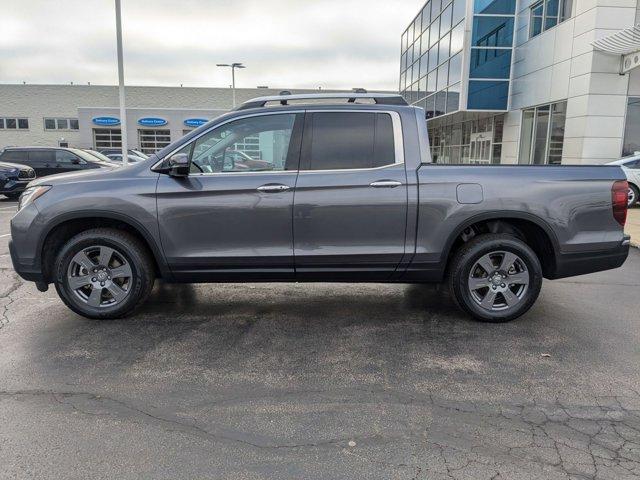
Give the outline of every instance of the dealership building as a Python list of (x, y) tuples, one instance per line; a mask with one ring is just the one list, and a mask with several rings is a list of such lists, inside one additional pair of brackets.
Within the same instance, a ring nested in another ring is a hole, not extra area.
[(425, 108), (433, 155), (442, 163), (564, 164), (602, 164), (640, 150), (640, 69), (634, 69), (640, 62), (640, 31), (634, 27), (640, 20), (640, 7), (637, 0), (428, 0), (401, 37), (400, 91), (410, 103)]
[[(63, 146), (101, 149), (121, 146), (121, 126), (117, 87), (92, 85), (13, 85), (1, 84), (0, 89), (0, 148), (8, 146)], [(126, 88), (126, 108), (128, 141), (130, 148), (137, 148), (146, 153), (153, 153), (206, 122), (230, 110), (233, 105), (233, 94), (231, 88), (204, 88), (132, 86)], [(242, 102), (255, 97), (278, 94), (283, 90), (263, 88), (247, 89), (236, 89), (237, 102)], [(317, 93), (317, 90), (289, 90), (293, 93)]]

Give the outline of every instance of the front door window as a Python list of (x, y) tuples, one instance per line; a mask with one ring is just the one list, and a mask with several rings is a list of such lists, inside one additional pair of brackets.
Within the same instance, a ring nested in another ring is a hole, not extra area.
[(289, 146), (297, 114), (276, 114), (263, 116), (247, 118), (228, 123), (198, 138), (194, 144), (191, 159), (191, 173), (259, 172), (264, 171), (281, 171), (294, 169), (298, 166), (286, 164), (289, 153)]

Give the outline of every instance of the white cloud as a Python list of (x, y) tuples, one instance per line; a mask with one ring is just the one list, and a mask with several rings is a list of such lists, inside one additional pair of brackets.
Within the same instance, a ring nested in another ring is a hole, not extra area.
[[(398, 82), (400, 35), (422, 4), (420, 0), (123, 0), (126, 80), (128, 84), (153, 85), (228, 86), (229, 72), (215, 67), (216, 63), (242, 61), (249, 67), (238, 74), (238, 86), (268, 85), (274, 87), (343, 88), (358, 87), (395, 90)], [(0, 83), (66, 83), (72, 81), (77, 83), (112, 84), (116, 82), (114, 8), (112, 0), (0, 0), (12, 4), (0, 15)]]

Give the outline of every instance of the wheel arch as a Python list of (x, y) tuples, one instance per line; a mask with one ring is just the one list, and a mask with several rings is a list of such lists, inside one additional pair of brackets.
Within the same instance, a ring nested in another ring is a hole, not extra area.
[(94, 228), (104, 227), (121, 229), (127, 231), (137, 237), (149, 251), (154, 261), (157, 274), (164, 278), (170, 278), (171, 274), (169, 270), (161, 248), (147, 228), (138, 221), (127, 215), (109, 211), (88, 211), (84, 212), (74, 212), (58, 217), (54, 223), (50, 224), (39, 240), (37, 248), (39, 262), (46, 282), (51, 282), (51, 267), (53, 263), (53, 255), (63, 243), (78, 233)]
[[(490, 211), (470, 217), (459, 225), (448, 237), (443, 254), (446, 268), (449, 265), (454, 253), (463, 244), (468, 240), (464, 240), (465, 232), (487, 226), (495, 229), (491, 233), (510, 233), (520, 238), (534, 250), (542, 265), (544, 277), (552, 277), (557, 267), (559, 251), (559, 242), (555, 233), (549, 224), (538, 216), (523, 212), (503, 211)], [(553, 255), (545, 255), (549, 249)]]

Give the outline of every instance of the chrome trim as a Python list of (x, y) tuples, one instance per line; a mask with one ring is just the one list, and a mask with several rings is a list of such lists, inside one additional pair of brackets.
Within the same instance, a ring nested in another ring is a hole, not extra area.
[(278, 184), (280, 185), (264, 185), (257, 188), (257, 191), (264, 193), (274, 193), (287, 191), (291, 189), (291, 187), (286, 185)]
[(370, 186), (376, 188), (395, 188), (403, 185), (402, 184), (402, 183), (398, 181), (390, 180), (380, 180), (382, 181), (378, 181), (370, 183)]
[(338, 112), (363, 113), (384, 113), (389, 114), (392, 118), (392, 125), (394, 136), (395, 163), (378, 167), (351, 169), (317, 170), (292, 170), (274, 171), (230, 172), (191, 173), (187, 176), (199, 176), (222, 175), (239, 174), (243, 175), (254, 174), (315, 173), (323, 173), (378, 170), (405, 164), (403, 135), (401, 118), (399, 113), (391, 110), (373, 109), (350, 109), (304, 109), (279, 111), (252, 113), (235, 117), (218, 124), (202, 132), (188, 142), (173, 150), (153, 165), (151, 167), (152, 171), (173, 155), (188, 145), (214, 130), (227, 124), (235, 121), (258, 116), (294, 114), (303, 113), (334, 113)]

